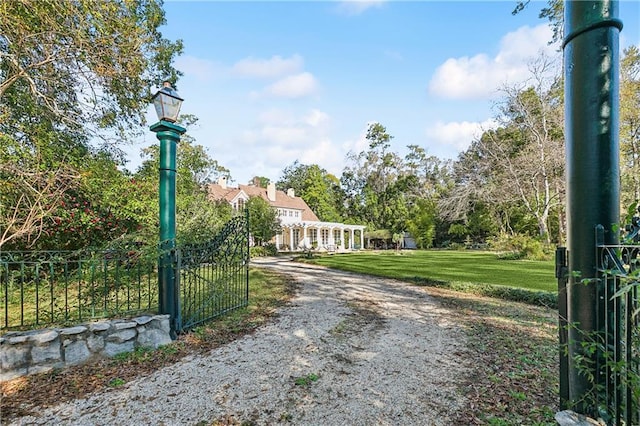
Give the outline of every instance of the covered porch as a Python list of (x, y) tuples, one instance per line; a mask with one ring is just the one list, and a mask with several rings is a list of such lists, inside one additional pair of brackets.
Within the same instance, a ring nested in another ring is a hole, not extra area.
[(310, 249), (325, 251), (343, 251), (356, 250), (364, 248), (364, 232), (365, 226), (361, 225), (351, 225), (339, 223), (310, 221), (298, 221), (300, 222), (282, 223), (282, 233), (275, 236), (275, 241), (278, 251), (296, 251)]

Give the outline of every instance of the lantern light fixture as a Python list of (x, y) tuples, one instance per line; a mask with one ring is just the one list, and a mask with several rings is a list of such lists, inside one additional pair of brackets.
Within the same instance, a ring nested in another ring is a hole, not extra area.
[(173, 123), (177, 121), (181, 106), (184, 99), (179, 96), (176, 90), (174, 90), (169, 82), (165, 81), (162, 88), (153, 96), (152, 101), (156, 110), (159, 121), (167, 121)]

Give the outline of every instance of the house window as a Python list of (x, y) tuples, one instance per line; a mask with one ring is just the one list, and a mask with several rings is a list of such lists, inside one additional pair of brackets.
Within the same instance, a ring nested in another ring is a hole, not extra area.
[(292, 217), (292, 211), (289, 211), (288, 213), (289, 217)]
[(297, 249), (300, 239), (300, 229), (293, 229), (293, 245), (292, 249)]
[(311, 243), (317, 242), (318, 240), (318, 230), (314, 228), (313, 229), (309, 229), (309, 238)]
[(239, 198), (237, 202), (237, 210), (243, 210), (244, 208), (244, 199)]
[(321, 237), (322, 245), (326, 246), (327, 245), (328, 245), (329, 234), (329, 230), (327, 229), (322, 229), (321, 232)]
[(299, 217), (299, 213), (297, 210), (295, 213), (295, 217)]

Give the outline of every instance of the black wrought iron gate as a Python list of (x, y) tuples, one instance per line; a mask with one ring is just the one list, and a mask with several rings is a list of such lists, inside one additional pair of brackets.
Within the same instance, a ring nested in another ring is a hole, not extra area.
[(177, 250), (177, 286), (179, 294), (178, 318), (175, 319), (177, 332), (189, 330), (197, 325), (230, 311), (247, 305), (249, 288), (249, 246), (248, 213), (237, 216), (227, 223), (218, 235), (210, 242), (183, 246)]

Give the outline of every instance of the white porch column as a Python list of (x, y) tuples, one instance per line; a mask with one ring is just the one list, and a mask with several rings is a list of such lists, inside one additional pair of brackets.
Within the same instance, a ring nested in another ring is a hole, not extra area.
[(290, 227), (289, 230), (289, 238), (290, 242), (289, 247), (290, 251), (293, 251), (294, 249), (294, 231), (293, 227)]
[(280, 234), (276, 234), (276, 248), (279, 252), (280, 248)]
[(350, 249), (354, 249), (355, 246), (354, 241), (354, 230), (353, 227), (350, 231)]
[(334, 232), (335, 227), (330, 227), (328, 232), (329, 232), (328, 240), (328, 244), (331, 245), (335, 245)]
[(361, 239), (360, 249), (364, 249), (364, 242), (363, 229), (360, 229), (360, 241)]
[(345, 248), (345, 241), (344, 228), (341, 228), (340, 231), (341, 235), (340, 242), (340, 246), (341, 250), (344, 250)]

